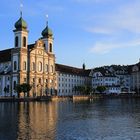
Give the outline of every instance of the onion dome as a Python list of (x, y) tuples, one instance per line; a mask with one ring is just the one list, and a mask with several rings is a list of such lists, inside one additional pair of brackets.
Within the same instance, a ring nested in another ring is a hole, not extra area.
[(15, 24), (15, 28), (18, 30), (25, 29), (26, 31), (27, 27), (27, 24), (23, 19), (21, 16), (20, 18)]
[(52, 37), (53, 35), (53, 33), (51, 29), (47, 26), (46, 27), (42, 32), (42, 36), (45, 37)]

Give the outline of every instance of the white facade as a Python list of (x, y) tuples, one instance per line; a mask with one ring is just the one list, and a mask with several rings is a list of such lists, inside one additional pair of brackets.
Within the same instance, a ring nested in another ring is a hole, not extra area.
[[(90, 79), (89, 74), (87, 71), (87, 75), (84, 74), (84, 70), (75, 68), (72, 68), (68, 66), (65, 66), (65, 70), (67, 69), (68, 71), (63, 72), (63, 66), (65, 65), (61, 66), (63, 65), (56, 64), (57, 86), (57, 95), (60, 96), (70, 96), (79, 94), (79, 93), (74, 91), (74, 87), (77, 86), (90, 85), (91, 83), (91, 79), (90, 81), (91, 77)], [(60, 68), (58, 71), (57, 67), (61, 67), (62, 66), (62, 67), (61, 71)], [(77, 72), (78, 70), (78, 74)]]

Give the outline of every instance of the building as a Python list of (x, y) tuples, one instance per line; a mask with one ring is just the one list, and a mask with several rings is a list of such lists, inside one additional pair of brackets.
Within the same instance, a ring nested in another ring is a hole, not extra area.
[(96, 68), (91, 71), (92, 79), (92, 86), (95, 90), (98, 86), (105, 86), (106, 88), (106, 89), (105, 93), (110, 94), (114, 93), (118, 94), (123, 93), (127, 93), (131, 92), (130, 87), (131, 89), (131, 79), (130, 66), (121, 66), (114, 65), (110, 66), (106, 66), (98, 68)]
[[(52, 95), (64, 96), (79, 95), (78, 91), (74, 91), (74, 87), (78, 86), (89, 85), (95, 89), (99, 86), (104, 86), (108, 89), (105, 92), (109, 94), (112, 93), (128, 93), (132, 91), (140, 92), (140, 62), (134, 65), (126, 66), (118, 66), (116, 65), (106, 66), (98, 68), (86, 70), (85, 68), (85, 64), (83, 64), (83, 68), (77, 68), (65, 65), (55, 63), (55, 55), (53, 51), (53, 33), (51, 29), (46, 25), (45, 29), (43, 30), (39, 39), (32, 44), (28, 44), (28, 29), (27, 24), (24, 20), (21, 13), (20, 19), (15, 23), (15, 29), (13, 30), (14, 34), (14, 47), (12, 48), (0, 51), (0, 96), (17, 96), (15, 89), (18, 84), (26, 83), (31, 84), (32, 88), (29, 95), (32, 96), (40, 96), (49, 94)], [(22, 93), (19, 95), (23, 96)]]
[(132, 66), (132, 87), (131, 87), (134, 92), (139, 93), (140, 93), (140, 62)]
[(15, 24), (15, 29), (13, 30), (14, 34), (14, 47), (9, 49), (0, 51), (0, 96), (17, 96), (17, 94), (15, 90), (17, 84), (28, 83), (33, 86), (30, 92), (31, 97), (32, 96), (40, 96), (46, 94), (53, 94), (56, 87), (55, 63), (55, 56), (53, 52), (53, 33), (51, 29), (47, 25), (43, 31), (42, 32), (42, 36), (33, 44), (28, 45), (28, 31), (27, 24), (23, 19), (21, 13), (21, 16), (17, 22)]
[(110, 93), (115, 93), (119, 94), (120, 92), (120, 86), (118, 86), (119, 84), (119, 78), (117, 77), (112, 73), (108, 70), (104, 68), (97, 68), (93, 70), (92, 71), (92, 86), (95, 90), (98, 86), (104, 86), (106, 87), (106, 91), (103, 93), (112, 94)]
[(60, 96), (68, 96), (81, 94), (74, 90), (75, 85), (76, 86), (91, 85), (91, 81), (90, 72), (92, 70), (85, 70), (85, 66), (83, 63), (83, 68), (77, 68), (73, 67), (60, 64), (56, 64), (56, 69), (57, 85), (57, 95)]

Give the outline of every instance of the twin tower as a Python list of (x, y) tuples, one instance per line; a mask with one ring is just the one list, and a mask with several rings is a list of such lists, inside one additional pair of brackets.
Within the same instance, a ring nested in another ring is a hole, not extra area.
[(15, 89), (17, 84), (27, 83), (31, 85), (32, 87), (31, 92), (30, 90), (30, 95), (39, 96), (41, 96), (45, 94), (53, 94), (56, 89), (56, 84), (55, 63), (55, 56), (53, 52), (53, 33), (51, 29), (50, 29), (47, 24), (45, 28), (42, 32), (42, 37), (33, 44), (29, 45), (28, 44), (28, 34), (27, 23), (23, 20), (22, 15), (21, 16), (17, 22), (15, 23), (15, 27), (14, 31), (15, 39), (14, 47), (11, 51), (11, 56), (12, 76), (12, 85), (11, 83), (12, 89), (12, 94), (15, 95), (17, 94), (14, 89)]
[[(28, 33), (27, 24), (23, 18), (22, 19), (22, 15), (19, 20), (15, 23), (15, 31), (14, 29), (15, 37), (15, 46), (16, 48), (20, 48), (22, 47), (27, 48), (28, 44)], [(41, 40), (43, 40), (45, 44), (44, 45), (46, 49), (47, 52), (49, 53), (53, 53), (53, 34), (52, 30), (48, 27), (48, 23), (45, 28), (42, 32), (42, 36)]]

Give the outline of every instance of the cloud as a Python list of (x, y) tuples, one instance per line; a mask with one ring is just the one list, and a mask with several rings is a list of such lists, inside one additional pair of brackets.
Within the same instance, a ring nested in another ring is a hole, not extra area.
[(127, 42), (128, 43), (124, 42), (120, 43), (116, 42), (98, 42), (91, 48), (90, 49), (90, 53), (103, 54), (109, 53), (111, 51), (115, 49), (122, 48), (131, 47), (135, 47), (140, 46), (140, 40), (133, 40), (135, 41)]
[(114, 31), (110, 29), (109, 28), (97, 27), (93, 28), (95, 27), (91, 28), (90, 27), (88, 28), (87, 26), (86, 31), (93, 33), (106, 34), (110, 34)]
[[(101, 17), (98, 13), (98, 16), (91, 16), (90, 20), (92, 20), (89, 22), (93, 24), (91, 26), (90, 23), (88, 29), (86, 26), (85, 30), (89, 32), (103, 34), (114, 33), (120, 31), (125, 30), (136, 33), (140, 33), (140, 7), (140, 1), (136, 1), (136, 2), (131, 3), (118, 7), (117, 10), (113, 10), (110, 12), (101, 13)], [(89, 18), (88, 19), (89, 21)]]

